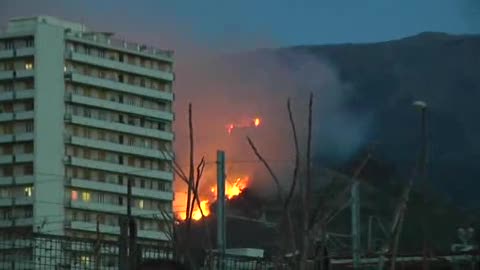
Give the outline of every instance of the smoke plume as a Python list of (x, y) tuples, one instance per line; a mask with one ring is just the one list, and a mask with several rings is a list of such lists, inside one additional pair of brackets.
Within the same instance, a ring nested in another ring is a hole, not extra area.
[[(250, 136), (263, 156), (267, 159), (283, 183), (289, 181), (293, 169), (294, 151), (293, 139), (286, 106), (287, 98), (291, 97), (294, 116), (299, 135), (303, 161), (304, 159), (308, 109), (308, 97), (310, 92), (314, 93), (313, 140), (312, 152), (319, 156), (339, 160), (347, 159), (362, 144), (366, 130), (366, 120), (349, 113), (345, 104), (353, 89), (340, 81), (334, 69), (328, 63), (313, 55), (295, 50), (282, 49), (278, 50), (260, 50), (244, 53), (223, 55), (198, 48), (188, 48), (186, 51), (177, 51), (176, 78), (175, 88), (176, 94), (176, 122), (175, 127), (176, 139), (175, 146), (177, 160), (186, 167), (188, 163), (188, 138), (187, 105), (190, 101), (193, 105), (194, 130), (196, 158), (205, 157), (208, 162), (204, 182), (206, 188), (215, 182), (215, 162), (217, 149), (225, 150), (227, 158), (227, 178), (231, 179), (247, 175), (251, 177), (250, 187), (264, 194), (273, 189), (272, 183), (263, 165), (259, 162), (246, 142), (246, 135)], [(256, 117), (261, 118), (261, 125), (257, 128), (236, 129), (229, 135), (226, 128), (226, 124), (245, 122)]]

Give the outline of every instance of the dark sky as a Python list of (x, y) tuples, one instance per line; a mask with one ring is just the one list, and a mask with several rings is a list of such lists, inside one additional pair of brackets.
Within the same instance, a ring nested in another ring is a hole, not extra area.
[(41, 14), (58, 16), (84, 22), (97, 29), (116, 32), (131, 38), (139, 38), (156, 42), (160, 40), (151, 36), (174, 35), (212, 47), (233, 50), (262, 46), (274, 47), (304, 44), (315, 44), (381, 41), (402, 37), (425, 31), (438, 31), (454, 33), (471, 33), (480, 31), (480, 0), (291, 0), (248, 0), (236, 1), (214, 0), (207, 1), (187, 0), (170, 1), (160, 0), (81, 0), (0, 0), (0, 24), (3, 26), (9, 17)]

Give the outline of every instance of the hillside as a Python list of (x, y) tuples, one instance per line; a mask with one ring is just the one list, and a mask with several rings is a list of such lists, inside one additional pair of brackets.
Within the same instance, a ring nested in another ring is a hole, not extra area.
[(418, 147), (419, 118), (418, 114), (411, 105), (412, 101), (420, 99), (426, 101), (429, 106), (429, 136), (430, 180), (433, 187), (443, 192), (455, 202), (464, 206), (479, 207), (478, 195), (480, 171), (478, 164), (480, 145), (480, 126), (477, 121), (476, 117), (480, 111), (478, 104), (480, 100), (480, 35), (450, 35), (439, 33), (423, 33), (415, 36), (393, 41), (369, 44), (354, 44), (319, 46), (304, 46), (282, 49), (277, 52), (288, 60), (288, 54), (292, 52), (308, 53), (328, 62), (336, 68), (342, 81), (351, 85), (354, 93), (347, 102), (348, 109), (354, 113), (373, 115), (366, 144), (375, 143), (379, 154), (395, 164), (400, 174), (408, 175), (411, 171)]

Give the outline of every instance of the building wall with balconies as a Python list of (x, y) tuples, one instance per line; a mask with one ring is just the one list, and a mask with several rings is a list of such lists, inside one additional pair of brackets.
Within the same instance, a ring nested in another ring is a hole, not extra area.
[(132, 183), (132, 212), (139, 224), (139, 237), (152, 240), (167, 240), (166, 233), (173, 224), (164, 218), (172, 215), (172, 160), (174, 156), (172, 150), (174, 115), (172, 111), (174, 98), (172, 84), (174, 79), (172, 53), (155, 49), (142, 45), (115, 40), (107, 35), (85, 32), (83, 26), (47, 17), (18, 19), (6, 34), (0, 34), (0, 230), (22, 226), (28, 230), (45, 233), (94, 238), (97, 220), (102, 232), (113, 238), (119, 235), (118, 216), (127, 213), (127, 182)]

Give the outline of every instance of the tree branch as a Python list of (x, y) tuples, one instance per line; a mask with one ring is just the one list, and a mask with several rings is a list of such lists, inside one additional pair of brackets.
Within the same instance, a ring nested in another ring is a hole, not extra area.
[(280, 202), (284, 204), (285, 202), (283, 189), (282, 188), (280, 182), (278, 178), (273, 171), (268, 163), (261, 155), (258, 151), (250, 137), (247, 136), (247, 140), (250, 146), (257, 157), (264, 165), (268, 171), (275, 183), (278, 191), (278, 195)]
[(291, 109), (291, 106), (290, 97), (287, 101), (287, 107), (289, 116), (290, 124), (291, 125), (294, 142), (295, 150), (295, 162), (291, 186), (290, 187), (289, 192), (286, 199), (284, 207), (284, 211), (288, 211), (289, 206), (295, 191), (298, 175), (298, 171), (299, 167), (300, 159), (298, 140), (296, 128)]
[(188, 182), (187, 205), (186, 213), (187, 221), (187, 232), (189, 232), (190, 231), (191, 221), (193, 209), (190, 209), (192, 197), (191, 199), (193, 189), (194, 181), (194, 145), (193, 134), (192, 111), (192, 105), (193, 104), (189, 103), (188, 112), (189, 135), (189, 143), (190, 147), (189, 156), (189, 173)]

